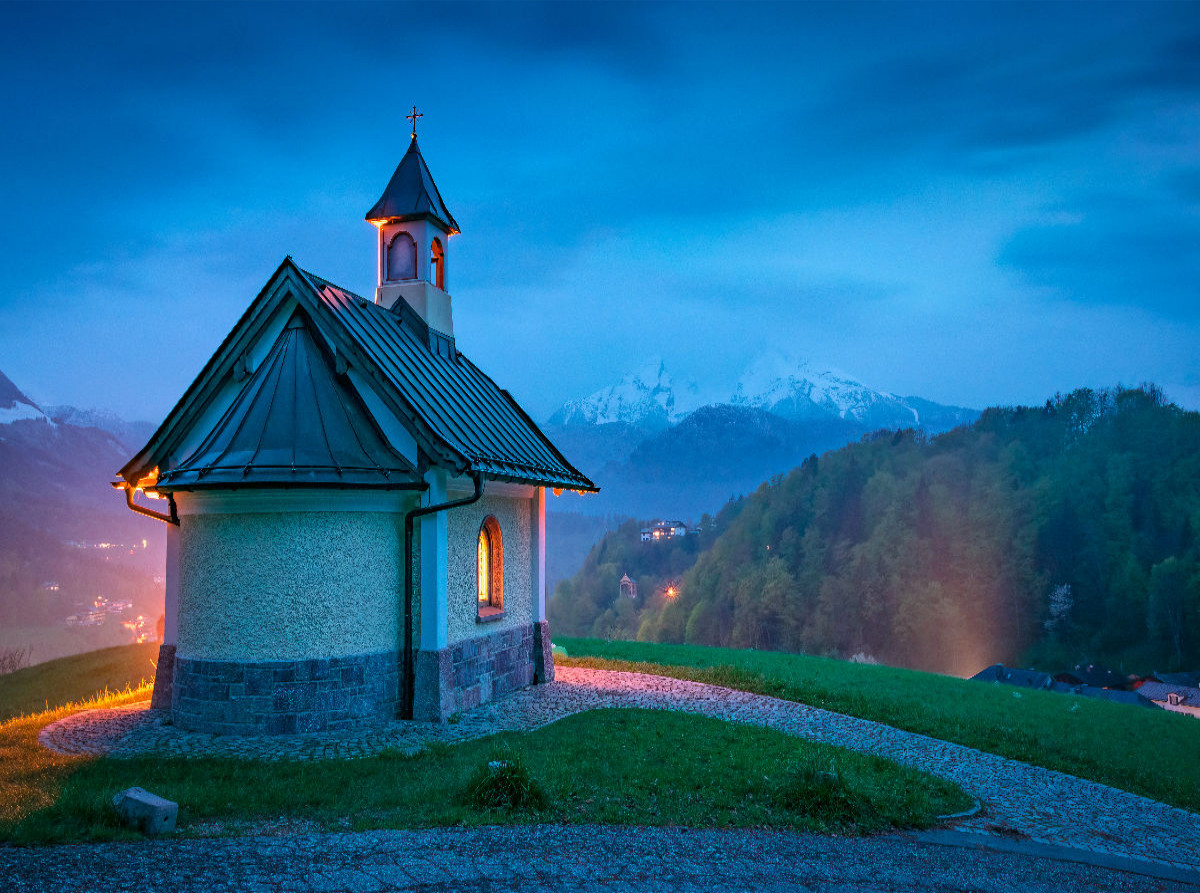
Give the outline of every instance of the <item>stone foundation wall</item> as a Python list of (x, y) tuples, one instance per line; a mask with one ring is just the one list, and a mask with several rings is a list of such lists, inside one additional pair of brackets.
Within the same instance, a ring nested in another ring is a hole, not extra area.
[(395, 719), (399, 695), (399, 654), (390, 652), (310, 660), (252, 662), (220, 661), (175, 657), (171, 705), (174, 724), (186, 730), (225, 734), (288, 734), (347, 729)]
[(159, 650), (151, 701), (151, 709), (170, 709), (172, 702), (173, 681), (176, 645), (162, 644)]
[(455, 713), (465, 711), (515, 690), (540, 682), (553, 681), (553, 662), (549, 652), (548, 624), (544, 622), (495, 631), (487, 635), (463, 641), (437, 652), (418, 652), (416, 661), (414, 718), (421, 720), (443, 721)]

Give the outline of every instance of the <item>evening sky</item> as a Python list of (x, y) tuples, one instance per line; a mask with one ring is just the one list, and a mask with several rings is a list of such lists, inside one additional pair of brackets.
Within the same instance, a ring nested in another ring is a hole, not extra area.
[(540, 417), (564, 400), (603, 387), (652, 355), (719, 395), (763, 351), (779, 351), (839, 367), (877, 388), (966, 406), (1040, 402), (1058, 390), (1153, 380), (1192, 408), (1200, 398), (1200, 4), (628, 4), (4, 4), (0, 46), (6, 138), (1, 143), (5, 286), (0, 297), (0, 368), (39, 401), (113, 409), (129, 418), (162, 419), (284, 256), (365, 296), (375, 288), (375, 230), (363, 220), (408, 145), (407, 110), (420, 106), (420, 147), (462, 232), (450, 242), (448, 268), (459, 347)]

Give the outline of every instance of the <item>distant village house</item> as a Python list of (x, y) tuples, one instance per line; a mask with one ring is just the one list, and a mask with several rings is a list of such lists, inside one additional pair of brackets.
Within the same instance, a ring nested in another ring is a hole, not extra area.
[(689, 533), (689, 528), (681, 521), (657, 521), (649, 526), (641, 529), (641, 542), (656, 542), (684, 536)]

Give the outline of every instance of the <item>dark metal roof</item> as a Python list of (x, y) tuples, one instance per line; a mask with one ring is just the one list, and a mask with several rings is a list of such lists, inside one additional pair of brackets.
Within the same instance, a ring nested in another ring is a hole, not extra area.
[(451, 234), (460, 232), (459, 227), (443, 201), (420, 151), (414, 134), (407, 151), (401, 160), (382, 195), (364, 218), (370, 221), (387, 220), (411, 220), (429, 218), (436, 220)]
[(1048, 674), (1032, 670), (1025, 670), (1005, 667), (1001, 664), (996, 664), (984, 669), (970, 678), (970, 680), (1002, 683), (1032, 689), (1049, 689), (1054, 681)]
[(159, 474), (157, 489), (170, 490), (237, 485), (379, 487), (407, 488), (421, 486), (412, 464), (388, 445), (354, 388), (335, 374), (330, 357), (317, 343), (302, 314), (297, 312), (272, 346), (270, 352), (199, 447), (176, 466)]
[(302, 270), (321, 302), (334, 314), (354, 341), (426, 427), (454, 453), (467, 459), (470, 471), (478, 471), (491, 478), (538, 485), (592, 491), (598, 488), (586, 477), (573, 467), (508, 394), (452, 346), (446, 353), (432, 349), (428, 332), (418, 323)]
[(1099, 688), (1111, 688), (1116, 689), (1125, 688), (1129, 681), (1128, 677), (1119, 674), (1108, 668), (1098, 665), (1090, 664), (1086, 666), (1076, 665), (1073, 669), (1053, 675), (1054, 680), (1076, 685), (1083, 684)]
[(1171, 693), (1179, 696), (1181, 702), (1187, 706), (1200, 707), (1200, 690), (1195, 687), (1157, 682), (1145, 682), (1136, 689), (1137, 693), (1142, 696), (1153, 701), (1166, 701)]

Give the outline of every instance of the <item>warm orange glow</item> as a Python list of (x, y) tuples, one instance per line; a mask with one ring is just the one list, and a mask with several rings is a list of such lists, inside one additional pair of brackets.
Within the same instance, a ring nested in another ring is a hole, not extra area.
[(166, 497), (151, 489), (156, 485), (159, 471), (156, 466), (145, 476), (137, 481), (134, 487), (135, 491), (142, 491), (148, 498), (161, 500)]
[(668, 599), (674, 599), (677, 594), (677, 589), (673, 586), (668, 586), (665, 592)]
[(552, 490), (554, 497), (558, 497), (562, 495), (564, 491), (562, 487), (557, 487)]
[(477, 545), (477, 563), (478, 601), (480, 605), (486, 606), (490, 604), (491, 558), (491, 548), (490, 539), (486, 528), (480, 530)]

